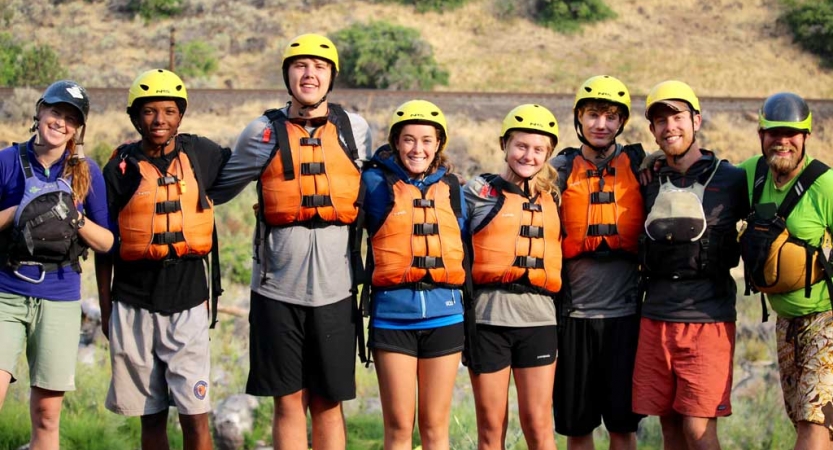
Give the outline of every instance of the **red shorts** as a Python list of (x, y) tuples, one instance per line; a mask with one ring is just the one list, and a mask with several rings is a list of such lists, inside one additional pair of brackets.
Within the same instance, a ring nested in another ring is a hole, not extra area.
[(664, 416), (676, 413), (686, 416), (709, 418), (731, 415), (730, 397), (732, 385), (733, 358), (735, 339), (735, 324), (731, 322), (707, 323), (675, 323), (642, 318), (633, 377), (633, 411), (639, 414)]

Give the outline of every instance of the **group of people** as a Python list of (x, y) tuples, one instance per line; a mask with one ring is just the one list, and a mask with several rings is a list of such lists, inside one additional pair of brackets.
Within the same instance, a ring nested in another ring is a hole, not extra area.
[[(833, 366), (830, 248), (833, 174), (804, 151), (813, 120), (805, 100), (789, 92), (768, 97), (759, 113), (760, 154), (736, 167), (698, 144), (702, 108), (692, 88), (681, 81), (664, 81), (650, 90), (644, 111), (659, 150), (647, 157), (641, 145), (617, 143), (632, 113), (630, 93), (622, 82), (606, 74), (588, 79), (577, 90), (572, 117), (581, 147), (556, 150), (560, 135), (555, 115), (540, 104), (520, 104), (504, 117), (495, 150), (503, 153), (502, 169), (464, 181), (453, 172), (446, 150), (453, 134), (442, 110), (431, 102), (412, 99), (392, 113), (386, 142), (373, 153), (368, 122), (327, 99), (340, 68), (337, 49), (324, 35), (306, 34), (294, 38), (283, 52), (282, 73), (291, 100), (284, 107), (265, 111), (241, 132), (231, 151), (203, 137), (177, 132), (189, 103), (185, 84), (174, 73), (159, 68), (140, 74), (129, 88), (127, 112), (141, 139), (116, 148), (103, 170), (83, 155), (83, 140), (90, 100), (83, 88), (70, 80), (51, 84), (36, 105), (32, 139), (0, 151), (0, 241), (5, 259), (0, 275), (0, 362), (0, 406), (15, 375), (16, 361), (25, 347), (31, 380), (32, 449), (56, 449), (63, 392), (73, 390), (80, 307), (80, 258), (93, 249), (104, 333), (110, 341), (112, 379), (105, 407), (119, 414), (141, 417), (143, 449), (168, 448), (167, 423), (169, 405), (177, 406), (186, 449), (211, 449), (209, 339), (221, 290), (213, 207), (231, 200), (253, 181), (258, 183), (251, 292), (248, 394), (274, 398), (273, 443), (275, 449), (344, 449), (347, 437), (341, 402), (355, 398), (355, 354), (374, 363), (379, 383), (386, 449), (411, 449), (415, 424), (424, 449), (447, 449), (453, 390), (460, 361), (467, 366), (473, 387), (479, 449), (504, 448), (508, 424), (509, 378), (514, 377), (521, 427), (529, 449), (555, 449), (554, 431), (568, 437), (568, 449), (594, 449), (593, 430), (605, 422), (612, 449), (636, 449), (636, 431), (644, 415), (660, 416), (665, 449), (718, 449), (717, 418), (730, 415), (737, 287), (730, 271), (744, 257), (748, 288), (766, 294), (777, 315), (778, 356), (786, 409), (797, 430), (796, 449), (832, 449), (833, 383), (825, 377)], [(369, 315), (366, 357), (363, 315)], [(360, 256), (366, 234), (366, 259)]]

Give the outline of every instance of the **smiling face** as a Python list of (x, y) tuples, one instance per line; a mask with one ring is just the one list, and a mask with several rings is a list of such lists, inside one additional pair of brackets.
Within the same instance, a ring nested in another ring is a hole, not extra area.
[(505, 143), (506, 167), (501, 177), (510, 182), (519, 183), (526, 179), (531, 179), (542, 169), (553, 149), (553, 139), (547, 135), (522, 131), (512, 131)]
[(783, 127), (779, 127), (759, 131), (762, 144), (763, 153), (769, 166), (773, 172), (779, 175), (786, 175), (787, 179), (791, 179), (800, 172), (805, 140), (810, 137), (802, 131)]
[(293, 59), (288, 63), (287, 72), (289, 88), (293, 98), (303, 105), (314, 105), (327, 95), (332, 79), (332, 65), (329, 61), (319, 58), (302, 56)]
[(653, 134), (658, 145), (668, 157), (684, 155), (694, 142), (695, 132), (699, 130), (701, 122), (701, 115), (688, 110), (684, 111), (679, 111), (665, 105), (657, 105), (651, 108), (651, 120), (650, 129)]
[(39, 136), (39, 142), (49, 148), (63, 148), (74, 136), (77, 130), (81, 125), (82, 120), (78, 110), (74, 107), (65, 103), (47, 104), (43, 103), (38, 110), (38, 121), (37, 132)]
[(420, 176), (426, 172), (435, 158), (440, 144), (437, 130), (433, 125), (423, 124), (406, 124), (402, 128), (395, 142), (399, 162), (408, 174), (410, 178), (415, 178)]
[(165, 152), (173, 150), (174, 146), (173, 138), (176, 136), (182, 117), (180, 110), (177, 104), (174, 100), (151, 100), (143, 104), (138, 111), (138, 120), (139, 126), (142, 131), (143, 142), (146, 148), (155, 150), (165, 145)]
[(598, 148), (606, 148), (612, 144), (624, 122), (624, 116), (620, 113), (620, 108), (615, 105), (600, 102), (589, 104), (585, 107), (581, 107), (578, 112), (578, 119), (581, 125), (583, 134), (591, 146)]

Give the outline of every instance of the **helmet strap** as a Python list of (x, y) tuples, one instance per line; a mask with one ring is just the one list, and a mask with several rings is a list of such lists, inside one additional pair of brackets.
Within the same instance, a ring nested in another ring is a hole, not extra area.
[[(298, 112), (301, 117), (305, 117), (309, 115), (308, 111), (315, 110), (327, 100), (327, 94), (322, 99), (317, 102), (313, 104), (304, 104), (299, 101), (300, 107)], [(292, 104), (292, 100), (291, 99), (287, 104), (290, 108)], [(296, 100), (298, 99), (293, 96), (291, 97)]]

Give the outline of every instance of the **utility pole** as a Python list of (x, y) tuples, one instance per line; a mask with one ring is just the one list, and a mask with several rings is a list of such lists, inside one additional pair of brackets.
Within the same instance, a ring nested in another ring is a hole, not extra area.
[(171, 72), (175, 72), (175, 32), (175, 27), (171, 25), (170, 32), (170, 37), (169, 60), (169, 69)]

